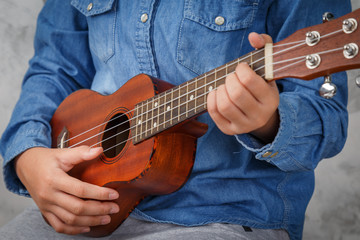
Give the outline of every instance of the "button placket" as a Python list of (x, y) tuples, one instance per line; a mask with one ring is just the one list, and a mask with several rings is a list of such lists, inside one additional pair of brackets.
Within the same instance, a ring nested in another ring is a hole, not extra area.
[(152, 49), (151, 38), (151, 19), (153, 14), (155, 1), (151, 1), (143, 0), (139, 5), (139, 11), (137, 17), (138, 18), (136, 36), (135, 40), (137, 49), (137, 56), (139, 64), (139, 70), (144, 73), (157, 77), (157, 73), (155, 65), (155, 61)]

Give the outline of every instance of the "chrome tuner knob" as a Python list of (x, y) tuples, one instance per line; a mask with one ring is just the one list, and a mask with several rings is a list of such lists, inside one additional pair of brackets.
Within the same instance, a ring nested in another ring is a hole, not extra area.
[(334, 15), (333, 14), (329, 12), (325, 12), (323, 15), (323, 23), (331, 21), (333, 18), (334, 20)]
[(331, 75), (328, 75), (324, 77), (324, 82), (321, 87), (319, 91), (320, 96), (326, 99), (330, 99), (334, 97), (336, 95), (337, 89), (336, 85), (332, 83), (331, 79)]
[(356, 85), (360, 88), (360, 75), (356, 77), (355, 81)]

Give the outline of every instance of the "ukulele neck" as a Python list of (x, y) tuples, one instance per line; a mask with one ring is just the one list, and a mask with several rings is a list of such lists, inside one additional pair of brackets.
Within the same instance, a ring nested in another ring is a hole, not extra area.
[[(178, 124), (195, 117), (207, 111), (207, 94), (225, 82), (226, 76), (234, 72), (237, 65), (242, 62), (246, 62), (259, 76), (265, 76), (265, 67), (265, 54), (268, 50), (261, 49), (261, 50), (254, 51), (203, 74), (182, 84), (170, 89), (136, 105), (134, 111), (134, 118), (132, 119), (133, 139), (135, 144), (153, 136)], [(272, 45), (267, 47), (272, 49)], [(271, 73), (266, 74), (271, 76)]]

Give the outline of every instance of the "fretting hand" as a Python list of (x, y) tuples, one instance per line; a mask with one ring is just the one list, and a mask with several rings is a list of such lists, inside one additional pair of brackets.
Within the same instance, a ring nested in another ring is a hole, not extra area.
[[(246, 63), (240, 63), (234, 72), (226, 77), (225, 84), (221, 85), (215, 90), (209, 93), (207, 100), (208, 106), (208, 112), (220, 130), (226, 134), (230, 135), (246, 133), (250, 133), (264, 142), (267, 143), (272, 141), (276, 135), (279, 124), (279, 117), (277, 109), (279, 102), (279, 93), (275, 82), (267, 82), (253, 71)], [(265, 43), (272, 43), (271, 37), (265, 34), (261, 35), (256, 33), (250, 33), (249, 38), (250, 44), (255, 48), (261, 48), (265, 46)]]

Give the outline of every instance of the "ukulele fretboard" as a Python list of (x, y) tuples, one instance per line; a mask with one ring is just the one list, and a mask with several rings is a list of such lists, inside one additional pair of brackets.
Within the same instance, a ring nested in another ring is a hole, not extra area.
[(133, 119), (131, 120), (132, 138), (135, 144), (153, 136), (178, 124), (184, 121), (192, 118), (206, 111), (207, 109), (207, 97), (208, 93), (225, 83), (225, 79), (227, 75), (234, 72), (237, 65), (241, 62), (247, 62), (251, 68), (257, 72), (261, 77), (265, 73), (264, 62), (264, 50), (259, 50), (250, 53), (212, 70), (184, 83), (159, 94), (151, 98), (139, 103), (135, 106)]

